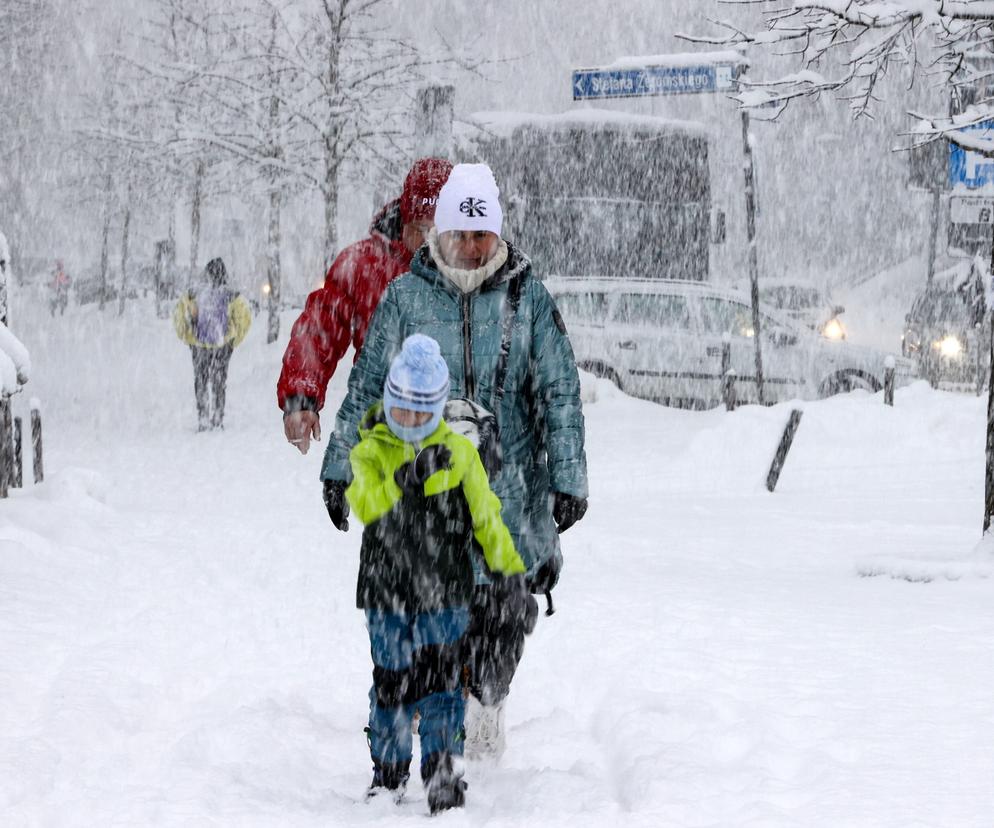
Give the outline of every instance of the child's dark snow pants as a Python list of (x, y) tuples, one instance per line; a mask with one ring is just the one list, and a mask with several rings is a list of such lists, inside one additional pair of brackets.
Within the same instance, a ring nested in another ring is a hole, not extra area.
[(468, 624), (468, 608), (461, 607), (416, 614), (397, 613), (366, 609), (366, 616), (373, 662), (373, 685), (370, 691), (369, 743), (374, 764), (388, 771), (409, 767), (412, 756), (412, 721), (415, 710), (420, 711), (421, 773), (444, 762), (447, 756), (461, 756), (463, 752), (464, 701), (461, 688), (462, 638)]

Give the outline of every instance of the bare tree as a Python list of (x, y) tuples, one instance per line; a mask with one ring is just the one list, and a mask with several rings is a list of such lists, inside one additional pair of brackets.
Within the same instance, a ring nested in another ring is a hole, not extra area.
[[(190, 154), (207, 147), (223, 159), (220, 166), (228, 180), (237, 180), (239, 194), (264, 201), (267, 212), (268, 341), (277, 340), (282, 284), (280, 268), (281, 214), (286, 200), (299, 192), (318, 191), (324, 206), (323, 254), (326, 268), (338, 252), (338, 202), (340, 185), (352, 169), (368, 179), (371, 171), (392, 170), (406, 159), (412, 136), (411, 111), (414, 89), (431, 74), (455, 65), (473, 68), (474, 64), (440, 44), (435, 54), (427, 55), (414, 43), (391, 34), (384, 0), (228, 0), (224, 12), (200, 20), (207, 41), (217, 43), (210, 56), (186, 63), (181, 85), (176, 77), (173, 84), (183, 92), (176, 105), (182, 109), (173, 144)], [(171, 8), (188, 0), (157, 0)], [(152, 74), (169, 75), (160, 65)]]
[(297, 78), (298, 93), (285, 112), (295, 127), (297, 166), (321, 194), (324, 205), (324, 262), (327, 268), (338, 251), (338, 190), (349, 167), (359, 167), (367, 177), (371, 170), (393, 170), (407, 155), (412, 136), (411, 117), (414, 89), (456, 65), (472, 71), (484, 61), (455, 52), (439, 38), (430, 53), (416, 43), (391, 33), (388, 0), (300, 0), (283, 4), (280, 19), (285, 26), (287, 48), (279, 54), (283, 67)]
[[(964, 128), (994, 120), (994, 3), (941, 0), (795, 0), (775, 10), (760, 10), (766, 29), (748, 32), (728, 21), (716, 22), (726, 33), (715, 36), (680, 35), (687, 40), (715, 45), (760, 48), (796, 57), (800, 70), (766, 82), (752, 82), (738, 95), (743, 106), (779, 105), (780, 111), (793, 100), (831, 92), (845, 97), (857, 117), (872, 115), (882, 80), (895, 69), (906, 70), (911, 83), (925, 76), (947, 86), (951, 92), (969, 90), (969, 98), (957, 113), (912, 113), (920, 120), (914, 134), (920, 142), (941, 138), (986, 155), (994, 155), (994, 132), (963, 132)], [(758, 0), (720, 0), (724, 5), (755, 8), (769, 5)]]
[[(0, 170), (0, 189), (3, 193), (0, 216), (16, 248), (24, 249), (30, 236), (35, 240), (51, 235), (44, 211), (52, 205), (32, 195), (32, 188), (43, 179), (50, 190), (54, 190), (55, 171), (51, 160), (59, 155), (64, 137), (59, 116), (65, 101), (52, 93), (72, 84), (71, 77), (65, 70), (75, 49), (73, 19), (56, 0), (4, 0), (0, 5)], [(72, 100), (72, 88), (65, 97)]]
[(296, 69), (287, 65), (283, 56), (290, 45), (280, 6), (267, 0), (259, 0), (216, 22), (214, 37), (225, 43), (217, 58), (202, 65), (187, 86), (187, 99), (200, 101), (199, 118), (189, 119), (176, 135), (177, 143), (195, 150), (206, 147), (220, 156), (226, 177), (237, 181), (239, 194), (267, 203), (267, 274), (269, 313), (267, 340), (272, 343), (278, 338), (282, 285), (280, 259), (282, 207), (290, 194), (318, 184), (315, 176), (298, 162), (300, 139), (294, 135), (298, 119), (293, 111), (298, 90)]

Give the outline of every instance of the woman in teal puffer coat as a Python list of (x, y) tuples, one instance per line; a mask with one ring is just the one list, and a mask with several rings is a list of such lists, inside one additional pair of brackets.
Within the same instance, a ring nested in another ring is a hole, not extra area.
[[(502, 502), (502, 516), (529, 571), (533, 592), (545, 592), (555, 584), (562, 561), (558, 535), (583, 516), (588, 492), (579, 378), (565, 327), (548, 290), (532, 274), (529, 258), (499, 237), (502, 214), (492, 173), (485, 165), (457, 164), (437, 199), (434, 229), (411, 263), (411, 271), (389, 285), (372, 319), (326, 451), (322, 473), (328, 512), (338, 529), (348, 529), (344, 488), (350, 477), (348, 453), (358, 439), (357, 427), (364, 413), (379, 398), (390, 363), (407, 337), (418, 332), (437, 340), (450, 371), (451, 397), (467, 397), (493, 410), (495, 378), (509, 286), (519, 279), (520, 299), (514, 316), (503, 398), (497, 412), (504, 464), (492, 487)], [(485, 706), (498, 706), (506, 694), (523, 646), (523, 632), (534, 620), (534, 599), (495, 594), (483, 585), (477, 592), (485, 643), (473, 666), (471, 689)]]

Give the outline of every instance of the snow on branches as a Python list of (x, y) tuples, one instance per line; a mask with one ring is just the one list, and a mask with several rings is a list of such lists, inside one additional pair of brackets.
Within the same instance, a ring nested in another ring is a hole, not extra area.
[[(726, 47), (765, 49), (796, 58), (801, 70), (768, 81), (750, 80), (737, 97), (746, 107), (775, 107), (774, 118), (793, 100), (832, 91), (848, 101), (856, 117), (872, 115), (881, 80), (896, 66), (907, 71), (912, 83), (917, 77), (937, 78), (958, 101), (951, 114), (912, 114), (919, 120), (913, 137), (917, 143), (943, 138), (986, 155), (994, 155), (994, 130), (966, 135), (959, 130), (994, 119), (994, 2), (935, 0), (796, 0), (778, 9), (760, 11), (766, 28), (751, 33), (727, 21), (715, 21), (726, 33), (713, 36), (680, 35), (688, 41)], [(717, 0), (724, 6), (757, 7), (761, 0)]]

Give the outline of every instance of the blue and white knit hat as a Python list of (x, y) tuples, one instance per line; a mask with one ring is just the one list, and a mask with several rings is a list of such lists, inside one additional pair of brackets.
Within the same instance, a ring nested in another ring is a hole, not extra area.
[[(395, 435), (406, 442), (419, 442), (434, 432), (440, 422), (450, 387), (448, 367), (440, 352), (439, 344), (433, 338), (420, 334), (414, 334), (404, 341), (401, 352), (392, 361), (384, 388), (384, 409), (388, 426)], [(399, 424), (392, 418), (390, 411), (394, 407), (417, 411), (432, 412), (432, 418), (422, 426), (406, 427)]]

